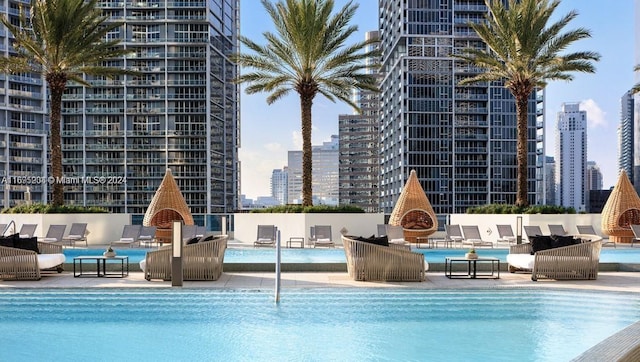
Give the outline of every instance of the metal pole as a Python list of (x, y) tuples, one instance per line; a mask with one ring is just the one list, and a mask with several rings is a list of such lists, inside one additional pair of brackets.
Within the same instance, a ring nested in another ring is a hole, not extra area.
[(172, 274), (171, 278), (172, 282), (172, 287), (177, 286), (183, 286), (182, 254), (182, 221), (173, 221), (172, 226), (172, 267), (171, 265)]
[(277, 305), (280, 301), (280, 293), (281, 279), (280, 281), (281, 271), (280, 267), (281, 265), (281, 255), (280, 234), (280, 230), (277, 230), (276, 235), (276, 253), (275, 276), (275, 302)]
[(523, 217), (521, 216), (517, 216), (516, 225), (516, 244), (522, 244), (523, 226)]

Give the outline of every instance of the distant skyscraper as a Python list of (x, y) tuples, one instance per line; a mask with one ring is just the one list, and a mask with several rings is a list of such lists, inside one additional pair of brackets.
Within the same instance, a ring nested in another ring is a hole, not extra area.
[(556, 193), (555, 170), (555, 162), (554, 158), (550, 156), (545, 156), (545, 165), (544, 169), (545, 175), (545, 191), (543, 204), (548, 205), (555, 205), (556, 201)]
[[(314, 204), (320, 204), (337, 205), (339, 192), (338, 175), (338, 167), (339, 139), (337, 135), (332, 135), (330, 142), (325, 142), (320, 146), (312, 146), (312, 186), (313, 200)], [(288, 203), (293, 204), (298, 203), (302, 203), (302, 151), (288, 151)]]
[(586, 111), (580, 111), (578, 103), (562, 103), (562, 110), (558, 112), (556, 136), (556, 179), (557, 185), (556, 204), (561, 206), (572, 207), (579, 211), (586, 211), (588, 192), (586, 185), (587, 149), (587, 124)]
[(636, 186), (640, 186), (640, 184), (635, 182), (634, 153), (634, 98), (632, 93), (628, 90), (621, 98), (620, 103), (621, 107), (620, 116), (620, 122), (618, 128), (618, 170), (625, 170), (630, 179)]
[[(516, 203), (516, 115), (513, 97), (501, 82), (483, 83), (461, 86), (459, 81), (470, 76), (475, 76), (485, 70), (457, 60), (450, 56), (468, 47), (487, 48), (467, 23), (481, 22), (488, 11), (483, 0), (407, 1), (379, 0), (383, 79), (381, 85), (380, 131), (381, 135), (381, 204), (385, 213), (391, 212), (412, 169), (416, 171), (422, 185), (437, 215), (465, 212), (468, 207), (496, 203)], [(543, 182), (544, 153), (543, 136), (544, 124), (542, 103), (543, 92), (533, 92), (528, 104), (528, 201), (533, 204), (543, 197), (538, 183)]]
[(603, 176), (601, 171), (599, 167), (595, 161), (587, 161), (587, 167), (586, 174), (587, 172), (586, 181), (586, 187), (587, 191), (596, 190), (603, 190)]
[[(380, 200), (379, 195), (380, 158), (379, 153), (379, 121), (378, 117), (380, 104), (379, 97), (379, 92), (361, 91), (356, 94), (355, 102), (361, 110), (360, 114), (346, 115), (340, 115), (338, 124), (339, 134), (339, 204), (360, 206), (367, 212), (378, 212)], [(378, 31), (373, 31), (366, 34), (366, 39), (378, 39)], [(374, 74), (380, 74), (372, 68), (369, 73)]]
[(272, 173), (271, 180), (271, 196), (275, 199), (281, 204), (286, 204), (288, 201), (288, 168), (284, 167), (283, 169), (274, 169)]

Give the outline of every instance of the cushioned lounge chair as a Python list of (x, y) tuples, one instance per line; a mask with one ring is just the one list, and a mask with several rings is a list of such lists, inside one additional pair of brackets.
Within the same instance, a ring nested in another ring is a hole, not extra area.
[(454, 224), (445, 224), (445, 244), (451, 244), (451, 246), (457, 246), (455, 245), (461, 246), (463, 241), (464, 237), (461, 230), (460, 225)]
[(155, 237), (155, 235), (157, 227), (155, 226), (142, 226), (140, 233), (138, 237), (139, 244), (142, 246), (153, 246), (153, 244), (157, 241)]
[(311, 236), (310, 241), (314, 248), (319, 247), (333, 247), (336, 245), (332, 239), (332, 231), (330, 225), (316, 225), (313, 227), (311, 227)]
[(137, 242), (139, 246), (139, 237), (142, 226), (140, 225), (124, 225), (122, 233), (121, 238), (117, 240), (111, 242), (111, 246), (121, 246), (126, 245), (132, 247)]
[(197, 226), (195, 225), (182, 225), (182, 238), (184, 243), (185, 243), (192, 239), (198, 237), (196, 236)]
[(496, 225), (497, 227), (498, 232), (499, 236), (497, 240), (498, 243), (506, 243), (510, 245), (512, 244), (516, 244), (517, 239), (515, 235), (511, 226), (512, 225)]
[(386, 224), (377, 224), (377, 234), (379, 237), (384, 236), (385, 236), (387, 232), (386, 228)]
[(462, 241), (462, 246), (468, 246), (473, 248), (478, 247), (489, 247), (493, 248), (493, 242), (484, 240), (482, 238), (479, 229), (477, 225), (463, 225), (462, 230), (464, 237)]
[(85, 242), (85, 246), (88, 247), (88, 242), (86, 237), (87, 229), (86, 231), (87, 225), (86, 223), (72, 223), (69, 233), (63, 240), (69, 243), (69, 246), (75, 246), (76, 243), (81, 242)]
[(549, 232), (550, 230), (550, 235), (567, 235), (567, 233), (562, 224), (548, 224)]
[(62, 245), (46, 243), (36, 242), (38, 251), (22, 249), (8, 246), (0, 246), (0, 279), (5, 280), (37, 280), (41, 279), (41, 271), (48, 270), (54, 270), (59, 273), (63, 271), (63, 265), (65, 261), (65, 256), (62, 251)]
[[(577, 225), (576, 227), (578, 231), (578, 234), (593, 235), (598, 235), (592, 225)], [(602, 246), (610, 246), (617, 247), (615, 242), (612, 241), (608, 239), (603, 239), (602, 242)]]
[(640, 225), (632, 224), (631, 223), (630, 227), (634, 236), (633, 237), (631, 240), (631, 247), (633, 247), (635, 243), (640, 242)]
[(527, 237), (528, 238), (532, 236), (544, 235), (541, 230), (539, 226), (523, 226), (525, 233)]
[(349, 276), (357, 281), (367, 281), (371, 280), (388, 281), (423, 281), (425, 278), (425, 273), (428, 269), (428, 265), (424, 259), (424, 254), (420, 253), (411, 252), (406, 245), (397, 245), (389, 244), (389, 246), (379, 245), (368, 242), (355, 240), (353, 237), (343, 235), (342, 240), (347, 261), (347, 265)]
[(388, 238), (389, 243), (394, 244), (408, 244), (404, 237), (404, 230), (402, 226), (396, 225), (386, 225), (386, 235)]
[(23, 224), (21, 227), (20, 231), (18, 233), (21, 238), (29, 238), (34, 236), (36, 230), (38, 225), (36, 224)]
[[(217, 280), (223, 272), (224, 255), (227, 245), (228, 235), (216, 235), (208, 234), (203, 237), (196, 243), (184, 245), (182, 252), (183, 274), (183, 280), (188, 281), (196, 281)], [(167, 280), (171, 280), (171, 274), (172, 250), (171, 246), (166, 246), (158, 250), (147, 252), (145, 259), (140, 262), (140, 266), (144, 274), (146, 280), (158, 279)]]
[(254, 247), (275, 247), (277, 235), (277, 227), (274, 225), (258, 225), (257, 230), (257, 236), (254, 242)]
[(61, 243), (63, 240), (64, 232), (65, 234), (66, 225), (50, 225), (46, 234), (45, 237), (38, 241), (45, 243)]

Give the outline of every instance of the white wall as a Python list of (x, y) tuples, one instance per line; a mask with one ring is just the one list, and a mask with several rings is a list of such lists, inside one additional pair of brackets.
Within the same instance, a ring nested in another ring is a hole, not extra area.
[(286, 241), (291, 237), (305, 237), (306, 241), (310, 236), (310, 227), (316, 225), (331, 225), (333, 239), (337, 245), (341, 245), (341, 229), (346, 227), (348, 235), (369, 236), (376, 234), (378, 224), (384, 224), (384, 214), (380, 213), (266, 213), (239, 213), (234, 215), (234, 242), (243, 243), (253, 245), (257, 235), (257, 225), (276, 225), (280, 231), (282, 245), (286, 245)]
[(67, 226), (64, 236), (68, 235), (72, 223), (87, 223), (87, 239), (89, 246), (107, 244), (112, 241), (120, 239), (124, 225), (131, 223), (131, 214), (99, 214), (91, 213), (89, 214), (0, 214), (0, 223), (8, 223), (13, 220), (16, 225), (15, 233), (19, 231), (22, 224), (38, 224), (35, 236), (44, 237), (50, 225), (62, 224)]

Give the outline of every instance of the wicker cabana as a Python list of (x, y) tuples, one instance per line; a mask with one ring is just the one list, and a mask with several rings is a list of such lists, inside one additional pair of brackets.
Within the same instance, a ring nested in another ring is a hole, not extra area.
[(408, 179), (395, 205), (389, 220), (389, 225), (398, 225), (403, 227), (405, 240), (409, 242), (416, 242), (416, 237), (428, 236), (434, 233), (438, 227), (438, 222), (434, 211), (417, 177), (415, 170), (412, 170)]
[(182, 221), (186, 225), (194, 225), (194, 221), (189, 208), (175, 180), (172, 175), (171, 170), (167, 169), (164, 177), (160, 185), (150, 203), (145, 213), (143, 221), (144, 226), (156, 226), (156, 239), (161, 243), (171, 242), (171, 229), (173, 221)]
[(629, 243), (633, 240), (634, 235), (630, 227), (631, 224), (640, 224), (640, 199), (629, 179), (624, 169), (620, 174), (618, 181), (611, 193), (602, 211), (602, 232), (608, 235), (611, 241), (619, 243)]

